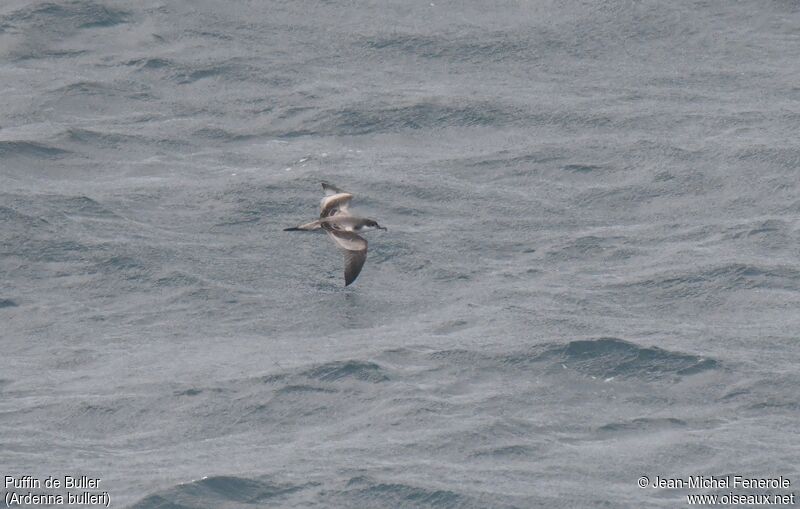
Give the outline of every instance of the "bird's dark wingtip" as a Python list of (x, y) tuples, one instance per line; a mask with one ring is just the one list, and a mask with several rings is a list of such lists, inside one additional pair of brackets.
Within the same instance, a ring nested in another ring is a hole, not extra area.
[(282, 231), (300, 231), (300, 228), (294, 227), (288, 227), (290, 228), (286, 228)]

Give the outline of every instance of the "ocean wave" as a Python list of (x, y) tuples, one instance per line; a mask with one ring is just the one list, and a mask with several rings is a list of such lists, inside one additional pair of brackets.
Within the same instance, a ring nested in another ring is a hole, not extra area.
[(76, 196), (54, 195), (46, 197), (49, 207), (67, 214), (87, 217), (111, 219), (120, 219), (122, 218), (106, 206), (95, 200), (89, 197), (81, 195)]
[(554, 107), (532, 109), (529, 105), (511, 100), (477, 100), (472, 98), (453, 96), (432, 96), (421, 98), (397, 99), (391, 104), (381, 100), (350, 103), (336, 108), (326, 109), (308, 107), (300, 108), (285, 108), (270, 131), (273, 135), (288, 138), (316, 135), (329, 136), (358, 136), (372, 134), (396, 133), (402, 131), (440, 130), (447, 128), (501, 128), (543, 126), (573, 129), (577, 127), (596, 128), (607, 126), (617, 121), (614, 117), (598, 111), (577, 111)]
[(336, 498), (346, 505), (364, 507), (402, 507), (459, 508), (479, 507), (478, 501), (451, 490), (433, 489), (406, 483), (384, 482), (363, 476), (359, 476), (349, 480), (345, 489), (335, 494)]
[(59, 138), (68, 143), (74, 143), (90, 145), (100, 148), (106, 148), (115, 149), (133, 143), (147, 143), (147, 139), (139, 136), (117, 133), (104, 132), (90, 129), (72, 127), (64, 131)]
[(142, 58), (138, 58), (129, 60), (124, 62), (125, 65), (135, 67), (139, 69), (151, 70), (166, 69), (174, 68), (176, 65), (174, 61), (170, 59), (157, 57), (151, 57), (149, 58), (146, 57)]
[(0, 157), (6, 158), (21, 157), (48, 159), (56, 159), (64, 157), (72, 153), (70, 151), (49, 144), (33, 141), (26, 141), (18, 140), (16, 141), (0, 141)]
[(621, 237), (601, 237), (593, 235), (586, 235), (566, 240), (547, 250), (548, 258), (561, 261), (586, 259), (597, 260), (624, 260), (642, 252), (638, 249), (627, 247), (628, 239)]
[(762, 415), (766, 411), (775, 414), (783, 412), (793, 416), (800, 408), (800, 397), (794, 389), (800, 382), (800, 377), (795, 373), (790, 373), (777, 373), (768, 379), (742, 380), (728, 390), (725, 394), (718, 398), (718, 401), (727, 405), (734, 405), (741, 412), (749, 412), (755, 415)]
[(2, 298), (1, 300), (0, 298), (0, 309), (4, 308), (17, 307), (18, 303), (14, 300), (6, 298)]
[(668, 417), (662, 418), (639, 418), (628, 420), (609, 423), (602, 426), (597, 429), (598, 433), (605, 435), (622, 435), (629, 436), (634, 432), (648, 433), (665, 430), (676, 429), (681, 429), (687, 427), (688, 423), (680, 419)]
[(506, 445), (483, 448), (478, 450), (470, 455), (476, 458), (481, 458), (485, 457), (495, 459), (518, 459), (526, 461), (535, 456), (542, 453), (543, 448), (530, 445), (518, 444), (513, 445)]
[[(140, 109), (149, 110), (149, 106), (156, 100), (151, 88), (148, 84), (131, 80), (125, 81), (116, 80), (112, 81), (101, 81), (82, 80), (62, 85), (47, 91), (43, 95), (42, 106), (51, 109), (57, 117), (62, 116), (69, 119), (70, 124), (75, 116), (83, 117), (89, 110), (95, 115), (124, 115), (133, 113), (137, 116), (139, 108), (134, 104), (144, 105)], [(89, 135), (77, 128), (73, 134), (79, 137)], [(69, 138), (69, 129), (65, 134)]]
[(74, 30), (103, 27), (109, 27), (124, 23), (129, 20), (130, 14), (126, 11), (117, 9), (92, 1), (72, 0), (68, 2), (54, 3), (46, 2), (16, 10), (0, 17), (0, 24), (18, 29), (42, 29), (50, 30), (55, 29), (60, 32), (67, 30)]
[(313, 368), (302, 373), (302, 375), (311, 378), (322, 381), (335, 381), (343, 379), (351, 378), (362, 381), (366, 381), (375, 383), (389, 380), (389, 376), (381, 366), (375, 363), (353, 360), (337, 361), (324, 364)]
[(149, 281), (151, 273), (150, 266), (147, 261), (142, 260), (136, 257), (124, 255), (112, 255), (101, 259), (92, 264), (88, 271), (90, 273), (97, 273), (107, 275), (118, 275), (123, 277), (128, 280), (137, 281)]
[(775, 289), (800, 291), (800, 270), (790, 265), (760, 265), (744, 263), (727, 263), (710, 265), (693, 270), (665, 272), (658, 275), (639, 279), (635, 281), (618, 284), (614, 287), (627, 290), (640, 290), (666, 298), (676, 299), (711, 294), (717, 294), (722, 291), (749, 289)]
[(134, 74), (141, 74), (178, 85), (190, 85), (203, 80), (216, 80), (240, 83), (248, 81), (256, 82), (262, 85), (284, 86), (288, 84), (290, 80), (284, 76), (277, 76), (258, 66), (251, 64), (248, 60), (241, 58), (233, 58), (217, 61), (209, 61), (198, 62), (159, 57), (143, 57), (122, 61), (123, 65), (130, 67)]
[(447, 127), (501, 126), (521, 119), (518, 109), (509, 106), (486, 102), (461, 102), (443, 99), (416, 102), (411, 104), (392, 106), (384, 104), (356, 104), (319, 114), (293, 135), (309, 134), (360, 135), (375, 133), (394, 132), (401, 130), (433, 129)]
[(458, 508), (473, 509), (487, 507), (509, 508), (514, 507), (498, 501), (496, 497), (473, 496), (446, 489), (438, 489), (413, 483), (382, 480), (368, 476), (357, 476), (340, 482), (332, 481), (323, 486), (318, 481), (294, 482), (277, 481), (268, 476), (253, 478), (231, 475), (217, 475), (177, 485), (147, 496), (131, 506), (130, 509), (202, 509), (210, 507), (224, 507), (232, 509), (266, 505), (271, 506), (296, 506), (303, 499), (311, 498), (324, 501), (325, 506), (375, 508), (395, 507), (412, 508)]
[(762, 146), (758, 147), (749, 147), (737, 150), (733, 156), (741, 161), (766, 163), (789, 169), (797, 168), (800, 164), (800, 150), (796, 147), (773, 147)]
[(734, 226), (726, 229), (723, 235), (723, 239), (730, 239), (735, 240), (756, 237), (761, 240), (766, 237), (777, 236), (784, 238), (788, 236), (789, 226), (786, 221), (775, 219), (767, 219), (769, 220), (758, 221), (751, 223)]
[(99, 29), (105, 29), (126, 23), (130, 20), (129, 12), (92, 1), (80, 0), (72, 0), (63, 2), (37, 2), (29, 6), (17, 9), (0, 16), (0, 33), (8, 33), (12, 42), (6, 46), (4, 53), (13, 61), (59, 59), (86, 55), (91, 52), (83, 49), (64, 48), (65, 40), (83, 31)]
[(10, 207), (0, 206), (0, 221), (6, 222), (7, 232), (10, 231), (16, 226), (20, 226), (28, 228), (35, 228), (44, 226), (48, 224), (48, 221), (34, 215), (24, 214)]
[(87, 244), (67, 239), (21, 239), (6, 248), (3, 254), (17, 256), (25, 260), (39, 262), (74, 262), (83, 259), (83, 256), (91, 250), (91, 247)]
[(530, 33), (500, 31), (489, 33), (482, 33), (480, 37), (472, 36), (433, 35), (401, 33), (365, 37), (357, 41), (358, 46), (383, 54), (391, 52), (428, 59), (445, 59), (458, 62), (484, 61), (489, 58), (494, 61), (513, 60), (517, 62), (537, 59), (541, 53), (541, 39), (533, 39)]
[(280, 502), (284, 497), (314, 485), (313, 483), (299, 484), (272, 482), (268, 480), (250, 478), (235, 476), (213, 476), (178, 485), (157, 493), (149, 495), (131, 506), (130, 509), (203, 509), (211, 507), (250, 507), (254, 505), (267, 504), (271, 506)]
[(223, 128), (215, 127), (204, 127), (193, 132), (193, 136), (216, 141), (226, 142), (245, 141), (256, 136), (252, 134), (239, 134)]
[(441, 351), (430, 354), (430, 358), (450, 364), (467, 367), (480, 366), (484, 369), (504, 371), (509, 369), (528, 370), (540, 366), (539, 370), (547, 372), (557, 372), (564, 368), (589, 376), (600, 378), (638, 379), (651, 381), (688, 376), (705, 371), (719, 368), (720, 364), (716, 360), (679, 352), (675, 352), (655, 347), (646, 347), (616, 338), (607, 337), (597, 339), (577, 340), (564, 344), (548, 344), (536, 345), (528, 351), (502, 355), (493, 355), (466, 350), (453, 350)]
[(524, 153), (520, 154), (512, 151), (501, 151), (491, 154), (483, 156), (473, 156), (456, 160), (457, 164), (466, 166), (472, 168), (489, 168), (501, 170), (507, 168), (529, 167), (545, 163), (552, 162), (564, 159), (567, 155), (560, 149), (544, 149), (533, 153)]
[(182, 287), (199, 285), (207, 282), (200, 279), (200, 278), (185, 272), (178, 270), (174, 270), (164, 273), (157, 273), (153, 275), (153, 281), (156, 286), (161, 287)]
[(718, 368), (719, 364), (716, 360), (679, 352), (675, 352), (655, 347), (643, 347), (630, 342), (615, 338), (602, 338), (594, 340), (583, 340), (573, 341), (563, 346), (549, 347), (539, 358), (556, 360), (579, 372), (603, 378), (617, 377), (624, 378), (638, 378), (648, 380), (654, 380), (677, 376), (686, 376)]

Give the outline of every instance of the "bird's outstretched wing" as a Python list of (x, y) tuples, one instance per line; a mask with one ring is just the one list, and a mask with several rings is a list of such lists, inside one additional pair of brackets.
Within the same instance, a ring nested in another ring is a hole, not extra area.
[(322, 185), (325, 194), (320, 203), (320, 218), (329, 217), (335, 215), (349, 215), (349, 205), (353, 195), (329, 184), (323, 182)]
[(326, 232), (342, 251), (344, 255), (344, 264), (345, 286), (350, 285), (357, 277), (361, 271), (366, 260), (368, 244), (364, 238), (354, 233), (334, 229), (326, 228)]
[(341, 189), (326, 182), (322, 182), (321, 184), (326, 196), (328, 196), (346, 192)]

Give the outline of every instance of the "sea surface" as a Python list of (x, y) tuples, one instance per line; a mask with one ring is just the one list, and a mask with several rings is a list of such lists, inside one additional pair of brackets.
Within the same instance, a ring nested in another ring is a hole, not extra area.
[[(0, 475), (96, 477), (116, 508), (594, 508), (687, 507), (687, 493), (800, 493), (800, 347), (800, 4), (794, 1), (394, 1), (2, 0), (0, 18)], [(355, 285), (344, 287), (341, 255), (324, 235), (282, 231), (318, 216), (322, 180), (354, 193), (353, 210), (389, 228), (368, 234), (369, 258)], [(655, 480), (695, 476), (789, 477), (791, 489), (653, 489)]]

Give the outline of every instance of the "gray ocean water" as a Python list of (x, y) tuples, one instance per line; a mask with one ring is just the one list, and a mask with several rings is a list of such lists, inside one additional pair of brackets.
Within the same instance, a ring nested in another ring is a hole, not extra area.
[[(638, 488), (637, 478), (738, 475), (791, 478), (792, 490), (693, 490), (700, 493), (790, 493), (798, 482), (800, 288), (800, 7), (796, 1), (616, 1), (578, 2), (315, 1), (3, 0), (0, 14), (0, 475), (99, 477), (113, 507), (157, 508), (334, 507), (384, 508), (685, 507), (687, 490)], [(353, 211), (377, 219), (389, 231), (369, 233), (370, 256), (356, 284), (343, 288), (342, 256), (325, 236), (281, 231), (317, 216), (322, 180), (354, 192)]]

